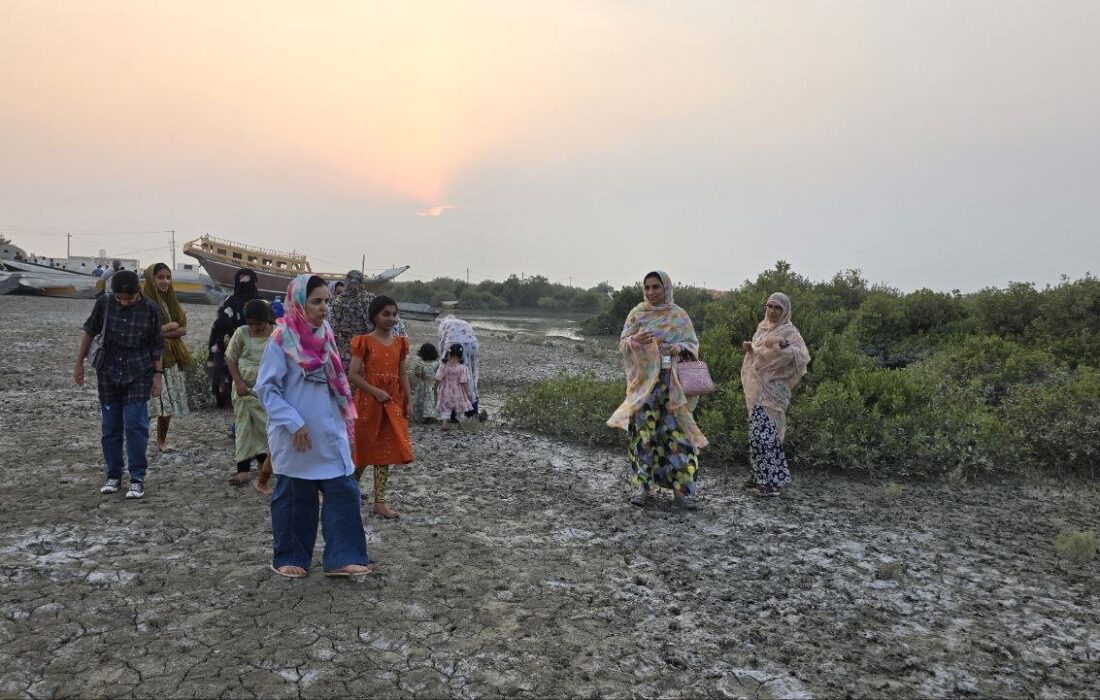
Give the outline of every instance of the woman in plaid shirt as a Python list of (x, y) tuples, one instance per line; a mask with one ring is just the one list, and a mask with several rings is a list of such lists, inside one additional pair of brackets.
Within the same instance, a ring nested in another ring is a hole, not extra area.
[(104, 360), (96, 372), (102, 419), (102, 446), (106, 464), (107, 480), (99, 492), (109, 494), (119, 491), (124, 463), (128, 463), (130, 482), (126, 498), (137, 499), (144, 497), (144, 482), (147, 469), (146, 453), (149, 434), (148, 400), (161, 394), (163, 341), (158, 307), (142, 296), (139, 279), (133, 271), (121, 270), (110, 278), (111, 293), (100, 296), (84, 326), (74, 369), (74, 381), (78, 386), (84, 383), (84, 361), (94, 337), (102, 332)]

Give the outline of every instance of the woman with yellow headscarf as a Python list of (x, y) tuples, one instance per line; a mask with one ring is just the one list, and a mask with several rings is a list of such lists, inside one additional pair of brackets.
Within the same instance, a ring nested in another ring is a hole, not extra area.
[(189, 414), (185, 380), (182, 370), (190, 364), (191, 357), (183, 338), (187, 333), (187, 318), (173, 287), (171, 269), (164, 263), (158, 263), (147, 268), (144, 274), (143, 295), (156, 304), (160, 312), (161, 327), (164, 340), (163, 369), (163, 390), (160, 396), (149, 400), (149, 416), (157, 418), (157, 436), (156, 447), (161, 453), (167, 449), (166, 440), (172, 416), (183, 416)]
[(674, 505), (689, 510), (696, 509), (696, 482), (698, 474), (698, 452), (709, 443), (696, 424), (692, 414), (697, 399), (685, 397), (675, 364), (683, 357), (698, 358), (699, 342), (690, 318), (683, 309), (674, 303), (672, 282), (666, 273), (655, 271), (646, 275), (643, 281), (644, 300), (628, 314), (621, 336), (620, 345), (627, 377), (626, 398), (608, 421), (608, 426), (627, 430), (629, 439), (629, 457), (634, 482), (641, 490), (629, 499), (632, 504), (644, 507), (653, 503), (652, 485), (672, 489), (674, 493)]

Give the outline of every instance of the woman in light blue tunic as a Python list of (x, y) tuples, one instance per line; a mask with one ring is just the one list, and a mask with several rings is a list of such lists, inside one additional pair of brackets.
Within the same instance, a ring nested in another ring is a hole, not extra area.
[(362, 576), (370, 573), (357, 483), (352, 476), (354, 470), (348, 436), (355, 414), (354, 402), (327, 318), (330, 296), (323, 278), (301, 274), (288, 287), (286, 311), (263, 354), (259, 375), (254, 389), (268, 414), (267, 435), (277, 481), (271, 503), (274, 551), (271, 569), (284, 577), (299, 578), (306, 576), (310, 567), (320, 514), (324, 540), (323, 567), (326, 576)]

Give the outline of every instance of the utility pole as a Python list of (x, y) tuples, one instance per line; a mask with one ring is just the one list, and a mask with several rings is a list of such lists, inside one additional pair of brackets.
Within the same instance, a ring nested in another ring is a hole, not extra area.
[(67, 253), (66, 257), (69, 258), (71, 257), (71, 242), (72, 234), (67, 232)]
[(171, 249), (172, 271), (174, 273), (176, 269), (176, 247), (175, 230), (170, 230), (171, 238)]
[(365, 276), (365, 254), (362, 254), (361, 263), (361, 271)]
[(573, 285), (573, 277), (571, 276), (569, 276), (569, 286), (572, 287)]
[(466, 284), (469, 285), (470, 283), (470, 270), (467, 266), (466, 271)]

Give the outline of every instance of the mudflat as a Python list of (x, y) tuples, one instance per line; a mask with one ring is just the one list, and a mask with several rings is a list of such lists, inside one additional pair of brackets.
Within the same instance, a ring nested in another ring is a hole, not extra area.
[[(1100, 694), (1100, 562), (1074, 564), (1059, 558), (1052, 541), (1061, 530), (1100, 527), (1100, 495), (1095, 486), (1050, 483), (904, 484), (888, 488), (856, 479), (796, 473), (795, 487), (784, 498), (759, 501), (738, 491), (742, 470), (703, 459), (699, 511), (674, 511), (667, 496), (650, 510), (631, 507), (623, 452), (582, 448), (508, 428), (494, 419), (476, 429), (412, 428), (417, 461), (390, 476), (391, 504), (405, 515), (399, 522), (365, 521), (376, 574), (358, 581), (322, 578), (318, 554), (308, 579), (288, 581), (269, 572), (271, 541), (267, 502), (251, 490), (226, 483), (233, 470), (230, 414), (207, 409), (173, 421), (168, 454), (151, 457), (146, 498), (136, 502), (97, 493), (103, 477), (95, 380), (78, 389), (70, 380), (77, 335), (91, 305), (88, 301), (2, 296), (0, 308), (0, 696), (23, 697), (643, 696), (796, 697), (829, 696), (1094, 696)], [(493, 413), (509, 388), (563, 371), (615, 375), (618, 360), (605, 348), (484, 333), (482, 339), (484, 401)], [(193, 347), (204, 346), (214, 308), (190, 306)], [(430, 323), (412, 323), (412, 346), (435, 337)]]

